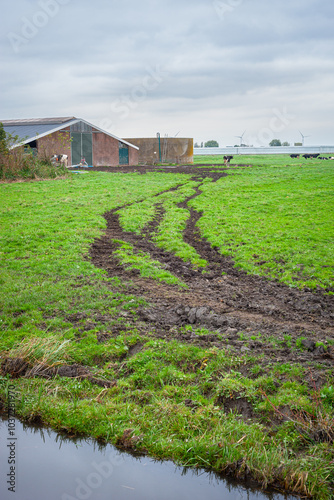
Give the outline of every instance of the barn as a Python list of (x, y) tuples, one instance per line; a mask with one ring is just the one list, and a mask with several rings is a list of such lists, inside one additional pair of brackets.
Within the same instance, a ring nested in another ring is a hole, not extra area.
[(42, 158), (50, 158), (54, 155), (68, 155), (68, 166), (81, 164), (83, 157), (89, 166), (103, 166), (138, 165), (139, 148), (123, 139), (119, 138), (100, 128), (82, 119), (74, 117), (10, 120), (2, 120), (5, 132), (19, 138), (17, 145), (28, 145)]

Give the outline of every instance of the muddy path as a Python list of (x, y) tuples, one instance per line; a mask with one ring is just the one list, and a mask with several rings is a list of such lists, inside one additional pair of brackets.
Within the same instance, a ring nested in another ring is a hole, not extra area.
[[(204, 274), (201, 270), (194, 270), (190, 263), (186, 263), (174, 255), (156, 246), (152, 239), (163, 215), (163, 207), (157, 204), (155, 219), (138, 235), (123, 230), (118, 219), (118, 208), (104, 214), (107, 224), (106, 233), (100, 238), (95, 240), (90, 250), (91, 259), (96, 266), (105, 269), (110, 277), (117, 276), (129, 284), (131, 293), (145, 298), (150, 306), (139, 312), (140, 320), (149, 328), (154, 328), (158, 336), (166, 338), (180, 337), (184, 340), (192, 341), (192, 335), (179, 335), (178, 328), (188, 324), (208, 329), (226, 335), (231, 345), (236, 347), (240, 346), (237, 333), (244, 332), (269, 336), (274, 335), (281, 339), (288, 334), (293, 338), (305, 337), (306, 359), (311, 355), (324, 361), (325, 365), (330, 366), (334, 361), (330, 347), (325, 353), (323, 348), (316, 347), (315, 342), (334, 338), (333, 320), (334, 316), (333, 298), (319, 291), (293, 289), (277, 281), (270, 281), (262, 277), (250, 275), (235, 268), (233, 260), (218, 253), (206, 240), (202, 238), (196, 225), (201, 215), (188, 205), (189, 200), (201, 194), (198, 186), (196, 193), (177, 206), (188, 209), (190, 213), (183, 236), (184, 240), (196, 250), (199, 255), (209, 263)], [(188, 288), (184, 289), (146, 278), (142, 278), (137, 270), (126, 271), (113, 254), (119, 246), (112, 239), (118, 239), (131, 243), (137, 251), (147, 252), (165, 268), (183, 281)], [(227, 174), (224, 168), (218, 171), (215, 165), (214, 172), (209, 168), (183, 167), (185, 173), (193, 173), (193, 179), (199, 181), (209, 176), (215, 181)], [(290, 360), (295, 359), (295, 354), (284, 346), (279, 354)], [(201, 338), (204, 343), (212, 342), (219, 347), (221, 345), (214, 335)], [(263, 350), (263, 345), (254, 341), (247, 347), (255, 352)], [(298, 356), (298, 361), (302, 361), (304, 356)], [(176, 169), (179, 173), (182, 169)]]
[[(149, 165), (144, 165), (130, 166), (126, 165), (114, 167), (90, 167), (86, 170), (93, 171), (98, 171), (114, 173), (136, 173), (145, 174), (149, 172), (179, 173), (184, 174), (190, 174), (195, 177), (201, 179), (207, 174), (209, 176), (214, 176), (213, 169), (223, 170), (221, 169), (226, 169), (226, 165), (222, 164), (217, 165), (199, 164), (194, 165), (190, 164), (188, 165), (157, 166)], [(217, 178), (221, 177), (221, 172), (218, 172)]]

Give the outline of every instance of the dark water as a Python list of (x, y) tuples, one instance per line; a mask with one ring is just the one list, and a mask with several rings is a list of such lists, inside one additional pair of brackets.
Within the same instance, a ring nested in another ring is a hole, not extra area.
[[(280, 500), (293, 498), (278, 494), (265, 494), (225, 480), (204, 471), (195, 471), (178, 467), (171, 462), (161, 462), (145, 457), (138, 458), (118, 450), (110, 445), (102, 447), (92, 440), (78, 439), (72, 440), (47, 429), (25, 426), (15, 419), (14, 424), (0, 418), (0, 500), (189, 500)], [(12, 483), (7, 483), (9, 479), (10, 467), (12, 467)], [(12, 486), (15, 491), (7, 490)], [(9, 460), (16, 461), (9, 464)]]

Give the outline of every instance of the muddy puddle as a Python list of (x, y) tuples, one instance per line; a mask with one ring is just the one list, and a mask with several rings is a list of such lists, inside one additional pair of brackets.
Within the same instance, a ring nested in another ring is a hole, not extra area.
[(34, 426), (26, 426), (16, 419), (9, 424), (8, 420), (0, 419), (0, 500), (129, 500), (188, 500), (265, 500), (292, 500), (293, 496), (287, 496), (273, 492), (263, 493), (249, 485), (245, 485), (233, 482), (202, 470), (194, 470), (177, 467), (170, 461), (160, 462), (144, 456), (137, 457), (109, 445), (103, 446), (90, 439), (72, 439), (49, 430)]

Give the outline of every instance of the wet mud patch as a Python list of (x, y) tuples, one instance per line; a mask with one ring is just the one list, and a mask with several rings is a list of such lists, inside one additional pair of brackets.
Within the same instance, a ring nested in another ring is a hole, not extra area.
[(118, 446), (125, 449), (135, 449), (138, 442), (142, 440), (142, 436), (136, 436), (133, 429), (125, 429), (122, 436), (119, 436), (116, 442), (117, 446)]
[(223, 164), (217, 165), (216, 164), (211, 166), (206, 164), (200, 165), (188, 164), (190, 165), (162, 166), (147, 165), (129, 166), (105, 167), (97, 167), (89, 168), (89, 171), (107, 172), (114, 173), (138, 173), (143, 175), (150, 172), (160, 172), (174, 174), (187, 174), (192, 176), (193, 178), (201, 180), (206, 177), (217, 178), (231, 168)]
[(223, 409), (225, 414), (232, 413), (242, 416), (245, 420), (254, 418), (255, 416), (254, 410), (252, 404), (244, 397), (237, 394), (230, 398), (223, 396), (219, 396), (214, 405), (221, 406)]
[(93, 384), (95, 384), (105, 388), (109, 388), (117, 385), (117, 381), (112, 379), (112, 381), (95, 377), (91, 372), (89, 368), (78, 364), (66, 365), (66, 364), (54, 367), (51, 367), (43, 363), (37, 363), (32, 365), (22, 358), (6, 358), (1, 365), (1, 374), (4, 376), (8, 375), (12, 378), (24, 377), (27, 378), (39, 377), (46, 378), (53, 378), (57, 376), (61, 377), (76, 378), (82, 380), (86, 379)]
[(135, 355), (142, 350), (144, 344), (138, 343), (129, 347), (129, 349), (127, 355), (128, 358), (131, 357)]
[(20, 377), (25, 376), (25, 375), (29, 368), (29, 364), (25, 359), (21, 358), (17, 357), (19, 358), (8, 358), (3, 361), (1, 365), (1, 372), (4, 376), (9, 374), (12, 378), (16, 378)]
[(48, 375), (52, 378), (56, 376), (74, 378), (81, 380), (87, 379), (90, 383), (106, 388), (114, 387), (118, 384), (116, 380), (111, 380), (101, 379), (96, 377), (90, 372), (89, 368), (76, 364), (71, 365), (63, 365), (49, 370)]
[[(93, 262), (96, 266), (106, 270), (109, 277), (124, 277), (126, 282), (130, 279), (134, 279), (134, 287), (142, 289), (146, 288), (150, 289), (153, 280), (149, 279), (144, 280), (140, 278), (140, 273), (137, 269), (126, 270), (114, 254), (115, 251), (119, 249), (119, 245), (115, 240), (121, 240), (133, 245), (136, 252), (144, 252), (150, 254), (152, 259), (160, 262), (163, 268), (169, 271), (182, 280), (186, 277), (190, 278), (198, 273), (192, 269), (190, 264), (177, 257), (172, 253), (158, 247), (148, 238), (122, 229), (117, 212), (120, 209), (116, 209), (104, 214), (107, 223), (107, 227), (105, 235), (98, 239), (96, 239), (90, 249), (90, 255)], [(145, 233), (149, 229), (152, 233), (157, 225), (158, 221), (154, 221), (146, 227)]]
[(142, 231), (142, 236), (147, 238), (151, 240), (152, 235), (154, 235), (158, 229), (159, 226), (166, 212), (163, 206), (163, 204), (159, 203), (155, 205), (155, 214), (153, 220), (150, 222), (145, 226), (144, 227)]

